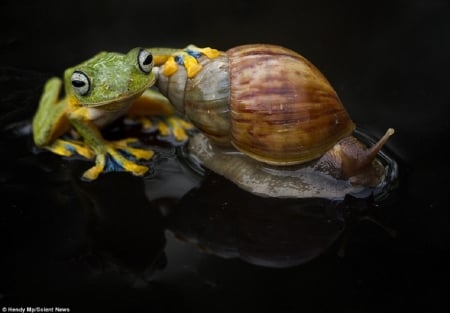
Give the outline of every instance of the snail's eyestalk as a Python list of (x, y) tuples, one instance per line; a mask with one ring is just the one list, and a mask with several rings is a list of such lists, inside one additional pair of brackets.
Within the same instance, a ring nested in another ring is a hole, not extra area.
[[(371, 147), (366, 149), (358, 141), (358, 144), (347, 145), (343, 146), (341, 155), (342, 173), (345, 178), (349, 178), (355, 176), (359, 174), (372, 164), (378, 153), (382, 148), (388, 140), (391, 135), (394, 134), (394, 129), (389, 128), (380, 140)], [(349, 137), (353, 140), (356, 141), (355, 137)]]
[(341, 140), (331, 149), (320, 158), (315, 165), (315, 168), (327, 173), (336, 178), (341, 179), (348, 179), (352, 184), (366, 186), (377, 186), (383, 175), (383, 170), (382, 165), (374, 162), (379, 152), (388, 140), (391, 135), (394, 134), (394, 129), (389, 128), (381, 139), (376, 143), (372, 147), (368, 148), (354, 137), (349, 136)]
[(377, 155), (393, 133), (395, 129), (389, 128), (380, 140), (371, 147), (367, 148), (353, 136), (346, 137), (340, 141), (319, 160), (316, 166), (323, 168), (336, 178), (347, 179), (354, 184), (366, 186), (376, 186), (381, 179), (383, 170), (381, 164), (374, 164)]

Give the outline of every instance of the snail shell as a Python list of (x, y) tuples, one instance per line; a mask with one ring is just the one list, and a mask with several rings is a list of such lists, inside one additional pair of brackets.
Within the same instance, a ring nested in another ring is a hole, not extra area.
[(266, 163), (280, 165), (300, 164), (318, 158), (331, 148), (336, 142), (352, 133), (355, 127), (335, 91), (326, 79), (314, 65), (297, 53), (284, 47), (269, 45), (255, 44), (235, 47), (215, 59), (201, 58), (200, 63), (204, 68), (193, 78), (188, 80), (182, 68), (174, 75), (168, 78), (161, 75), (159, 82), (160, 89), (178, 109), (182, 112), (204, 133), (216, 143), (223, 145), (230, 143), (238, 149), (253, 158)]
[(326, 79), (315, 66), (298, 54), (284, 47), (254, 45), (237, 47), (228, 51), (230, 61), (231, 127), (231, 141), (237, 148), (253, 158), (270, 164), (285, 165), (303, 163), (317, 158), (326, 152), (339, 140), (351, 134), (355, 127), (334, 90)]

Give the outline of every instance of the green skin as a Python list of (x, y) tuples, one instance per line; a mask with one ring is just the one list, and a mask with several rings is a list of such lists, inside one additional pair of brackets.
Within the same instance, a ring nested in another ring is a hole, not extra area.
[[(108, 142), (101, 135), (99, 128), (111, 122), (126, 113), (137, 99), (141, 97), (156, 80), (156, 76), (152, 69), (153, 65), (151, 52), (135, 47), (126, 54), (107, 52), (101, 52), (90, 59), (76, 66), (67, 69), (64, 74), (65, 96), (59, 100), (62, 83), (61, 79), (55, 77), (48, 80), (41, 97), (38, 109), (33, 119), (33, 132), (35, 145), (64, 156), (70, 156), (75, 152), (88, 158), (96, 157), (96, 165), (84, 173), (83, 178), (87, 180), (95, 179), (102, 171), (128, 171), (136, 175), (142, 175), (149, 169), (128, 159), (117, 151), (124, 151), (135, 159), (149, 159), (154, 155), (152, 151), (138, 149), (130, 147), (129, 143), (134, 141), (128, 139), (116, 142)], [(64, 140), (59, 137), (71, 129), (75, 129), (84, 141)], [(81, 88), (79, 76), (73, 75), (75, 71), (84, 73), (89, 78)], [(153, 101), (149, 106), (155, 106), (155, 96), (152, 96)], [(162, 106), (167, 105), (162, 98)], [(171, 113), (169, 108), (166, 113)]]

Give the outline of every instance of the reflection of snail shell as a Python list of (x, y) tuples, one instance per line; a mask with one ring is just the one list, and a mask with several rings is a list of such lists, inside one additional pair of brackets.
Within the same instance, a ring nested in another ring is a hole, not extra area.
[(195, 189), (181, 199), (177, 209), (172, 211), (168, 216), (168, 227), (178, 238), (196, 245), (204, 252), (225, 258), (239, 258), (253, 264), (271, 267), (290, 267), (308, 262), (326, 254), (334, 255), (341, 246), (337, 242), (349, 223), (357, 223), (358, 219), (346, 221), (344, 210), (356, 210), (352, 216), (366, 215), (370, 213), (371, 208), (369, 200), (351, 198), (341, 202), (322, 199), (276, 199), (257, 197), (236, 188), (231, 184), (214, 176), (208, 176), (206, 183)]

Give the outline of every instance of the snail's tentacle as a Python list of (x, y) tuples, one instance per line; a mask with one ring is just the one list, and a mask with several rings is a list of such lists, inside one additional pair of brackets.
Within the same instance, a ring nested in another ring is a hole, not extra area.
[(383, 166), (379, 162), (375, 162), (377, 155), (389, 138), (394, 133), (394, 129), (389, 128), (381, 139), (372, 146), (368, 148), (356, 138), (352, 136), (346, 137), (338, 142), (319, 159), (315, 163), (314, 168), (319, 171), (329, 174), (335, 178), (349, 180), (352, 184), (366, 186), (375, 186), (379, 184), (384, 172)]
[(354, 137), (348, 137), (339, 142), (334, 148), (339, 153), (335, 154), (340, 158), (341, 166), (341, 173), (343, 177), (348, 178), (359, 175), (372, 164), (379, 152), (389, 139), (395, 132), (393, 128), (389, 128), (379, 141), (369, 148), (367, 148)]
[(362, 165), (362, 166), (370, 164), (375, 158), (379, 152), (386, 143), (390, 137), (391, 136), (396, 132), (393, 128), (389, 128), (380, 140), (370, 148), (365, 151), (367, 151), (366, 156), (366, 163)]
[(341, 157), (342, 161), (342, 173), (344, 177), (350, 177), (355, 176), (359, 174), (367, 168), (375, 159), (378, 153), (388, 140), (390, 136), (394, 135), (394, 128), (389, 128), (381, 139), (370, 148), (366, 148), (353, 137), (348, 137), (353, 139), (355, 141), (359, 144), (341, 145), (342, 149)]

